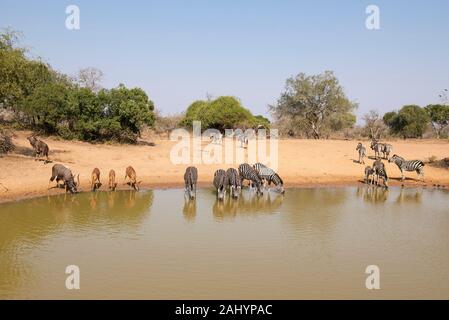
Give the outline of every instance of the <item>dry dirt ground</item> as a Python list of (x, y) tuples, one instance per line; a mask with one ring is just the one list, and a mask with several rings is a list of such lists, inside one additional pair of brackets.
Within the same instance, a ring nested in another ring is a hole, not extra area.
[[(142, 188), (153, 188), (182, 187), (185, 164), (173, 165), (170, 159), (170, 150), (177, 143), (166, 139), (156, 139), (135, 145), (103, 144), (93, 144), (76, 141), (66, 141), (51, 137), (42, 139), (50, 146), (50, 164), (34, 160), (31, 147), (26, 137), (30, 132), (17, 132), (14, 141), (17, 147), (14, 152), (0, 158), (0, 202), (4, 202), (42, 195), (64, 193), (62, 189), (47, 190), (52, 164), (61, 163), (71, 168), (73, 173), (80, 174), (81, 187), (82, 191), (89, 191), (89, 181), (92, 170), (97, 166), (101, 172), (102, 189), (106, 190), (108, 173), (110, 169), (116, 170), (119, 188), (130, 188), (124, 184), (125, 167), (132, 165), (136, 170)], [(330, 140), (303, 140), (289, 139), (279, 141), (279, 173), (283, 179), (286, 187), (355, 185), (362, 182), (365, 165), (356, 163), (358, 156), (356, 150), (357, 141)], [(449, 141), (432, 140), (387, 141), (393, 145), (393, 152), (407, 159), (418, 159), (426, 161), (432, 156), (441, 159), (449, 156)], [(430, 187), (437, 185), (449, 188), (449, 170), (426, 165), (425, 171), (426, 185)], [(230, 166), (198, 164), (199, 186), (210, 186), (214, 172), (217, 168)], [(400, 185), (400, 172), (394, 163), (386, 163), (391, 185)], [(417, 179), (416, 173), (406, 173), (405, 186), (423, 185)], [(364, 141), (369, 157), (373, 157), (373, 153), (369, 148), (369, 141)], [(366, 158), (366, 164), (370, 166), (374, 160)], [(208, 142), (204, 141), (203, 153)], [(241, 148), (238, 143), (235, 148)]]

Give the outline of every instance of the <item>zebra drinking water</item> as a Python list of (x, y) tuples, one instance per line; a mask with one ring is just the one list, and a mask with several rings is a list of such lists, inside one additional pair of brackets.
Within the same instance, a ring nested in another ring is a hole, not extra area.
[(240, 165), (238, 170), (240, 178), (240, 184), (243, 185), (243, 180), (248, 180), (256, 186), (258, 195), (262, 195), (263, 194), (262, 187), (262, 182), (261, 178), (257, 172), (253, 167), (246, 163)]
[(365, 164), (364, 159), (364, 158), (366, 155), (366, 148), (361, 144), (363, 143), (359, 142), (356, 149), (358, 151), (359, 155), (359, 163), (361, 164)]
[(421, 181), (424, 182), (424, 164), (422, 161), (418, 160), (410, 160), (408, 161), (401, 157), (395, 154), (389, 160), (389, 162), (393, 162), (397, 165), (401, 172), (402, 177), (402, 181), (404, 181), (405, 177), (404, 175), (404, 171), (416, 171), (421, 178)]
[(213, 185), (217, 191), (217, 196), (219, 200), (223, 200), (225, 195), (226, 189), (226, 173), (224, 170), (220, 169), (214, 173)]
[(272, 182), (278, 189), (282, 193), (286, 192), (285, 191), (283, 187), (283, 181), (281, 178), (275, 171), (261, 163), (257, 163), (253, 165), (253, 167), (256, 171), (264, 183), (265, 180), (270, 186)]
[(388, 176), (386, 171), (385, 164), (379, 159), (378, 159), (374, 161), (373, 164), (374, 175), (376, 179), (376, 182), (375, 180), (376, 185), (379, 185), (379, 179), (382, 179), (384, 183), (384, 186), (388, 188)]
[(366, 166), (365, 169), (365, 183), (370, 184), (374, 184), (374, 177), (375, 171), (372, 167), (368, 166)]
[(226, 182), (230, 189), (230, 193), (231, 197), (236, 198), (238, 198), (240, 190), (241, 190), (240, 178), (238, 173), (236, 169), (232, 168), (229, 168), (226, 172), (226, 178), (227, 182)]
[(197, 181), (198, 177), (197, 168), (192, 166), (187, 168), (184, 175), (185, 189), (186, 194), (188, 194), (189, 198), (193, 200), (195, 198), (196, 194), (196, 189)]

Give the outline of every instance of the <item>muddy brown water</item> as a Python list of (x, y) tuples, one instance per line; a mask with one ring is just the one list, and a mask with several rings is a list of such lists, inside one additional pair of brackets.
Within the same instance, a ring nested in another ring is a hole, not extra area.
[[(449, 299), (449, 192), (444, 190), (408, 189), (392, 188), (388, 191), (363, 187), (288, 189), (284, 197), (272, 192), (259, 198), (245, 190), (239, 200), (226, 200), (220, 204), (211, 189), (200, 189), (195, 202), (185, 201), (182, 189), (165, 190), (102, 192), (45, 197), (0, 205), (0, 299), (34, 298), (81, 299), (131, 298), (140, 299), (312, 299), (341, 299), (424, 298)], [(380, 270), (380, 290), (368, 290), (365, 286), (367, 265), (377, 265)], [(65, 285), (67, 276), (65, 272), (68, 265), (77, 265), (80, 269), (80, 290), (68, 290)]]

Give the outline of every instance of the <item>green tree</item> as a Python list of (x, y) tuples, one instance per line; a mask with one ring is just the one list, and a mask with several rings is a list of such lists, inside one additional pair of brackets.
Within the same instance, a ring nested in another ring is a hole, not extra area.
[[(49, 134), (58, 134), (59, 127), (70, 120), (71, 113), (69, 109), (69, 96), (70, 92), (69, 88), (62, 84), (58, 83), (47, 83), (38, 87), (25, 99), (22, 110), (31, 117), (33, 126)], [(73, 114), (74, 117), (77, 114)]]
[(7, 30), (0, 34), (0, 107), (8, 108), (17, 111), (21, 103), (38, 87), (44, 84), (55, 80), (55, 74), (47, 64), (39, 60), (31, 60), (27, 58), (25, 49), (16, 47), (20, 34), (14, 31)]
[(439, 139), (442, 133), (449, 123), (449, 105), (445, 105), (438, 104), (434, 105), (429, 105), (424, 108), (427, 112), (429, 116), (432, 127), (433, 128), (437, 138)]
[(295, 77), (287, 79), (285, 89), (278, 100), (276, 105), (270, 107), (275, 119), (282, 122), (282, 119), (289, 119), (288, 123), (292, 126), (291, 131), (296, 132), (296, 128), (300, 128), (308, 136), (319, 139), (328, 134), (334, 130), (340, 130), (354, 125), (355, 121), (355, 117), (353, 113), (357, 106), (355, 102), (350, 101), (346, 96), (342, 87), (332, 71), (325, 71), (323, 74), (308, 76), (302, 72)]
[(406, 105), (401, 108), (398, 112), (389, 112), (384, 115), (384, 119), (385, 123), (389, 126), (392, 133), (400, 136), (404, 138), (421, 138), (425, 131), (429, 122), (429, 117), (427, 113), (424, 109), (419, 106), (415, 105)]
[(228, 96), (222, 96), (212, 100), (205, 101), (201, 100), (193, 102), (187, 109), (185, 118), (182, 120), (181, 125), (188, 127), (192, 126), (193, 121), (201, 121), (202, 129), (214, 128), (219, 130), (241, 128), (243, 129), (256, 127), (261, 121), (261, 124), (266, 125), (266, 120), (268, 119), (257, 118), (247, 109), (241, 105), (240, 101), (234, 97)]

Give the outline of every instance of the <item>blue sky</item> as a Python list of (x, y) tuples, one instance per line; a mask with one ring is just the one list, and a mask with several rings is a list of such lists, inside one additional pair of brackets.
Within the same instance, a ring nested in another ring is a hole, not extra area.
[[(384, 112), (412, 103), (423, 105), (439, 102), (438, 93), (449, 85), (449, 1), (297, 1), (230, 1), (99, 1), (42, 1), (0, 0), (0, 27), (11, 27), (24, 33), (23, 44), (29, 46), (33, 55), (42, 57), (58, 70), (73, 75), (79, 68), (91, 66), (101, 69), (105, 74), (104, 87), (114, 87), (121, 82), (129, 86), (141, 86), (164, 114), (182, 111), (193, 101), (207, 96), (232, 95), (239, 97), (244, 105), (255, 113), (268, 115), (267, 106), (276, 102), (287, 78), (300, 72), (314, 74), (333, 69), (349, 97), (359, 103), (358, 117), (372, 108)], [(81, 12), (81, 29), (76, 32), (65, 29), (66, 5), (77, 4)], [(365, 7), (375, 3), (380, 9), (380, 30), (372, 31), (365, 28)]]

